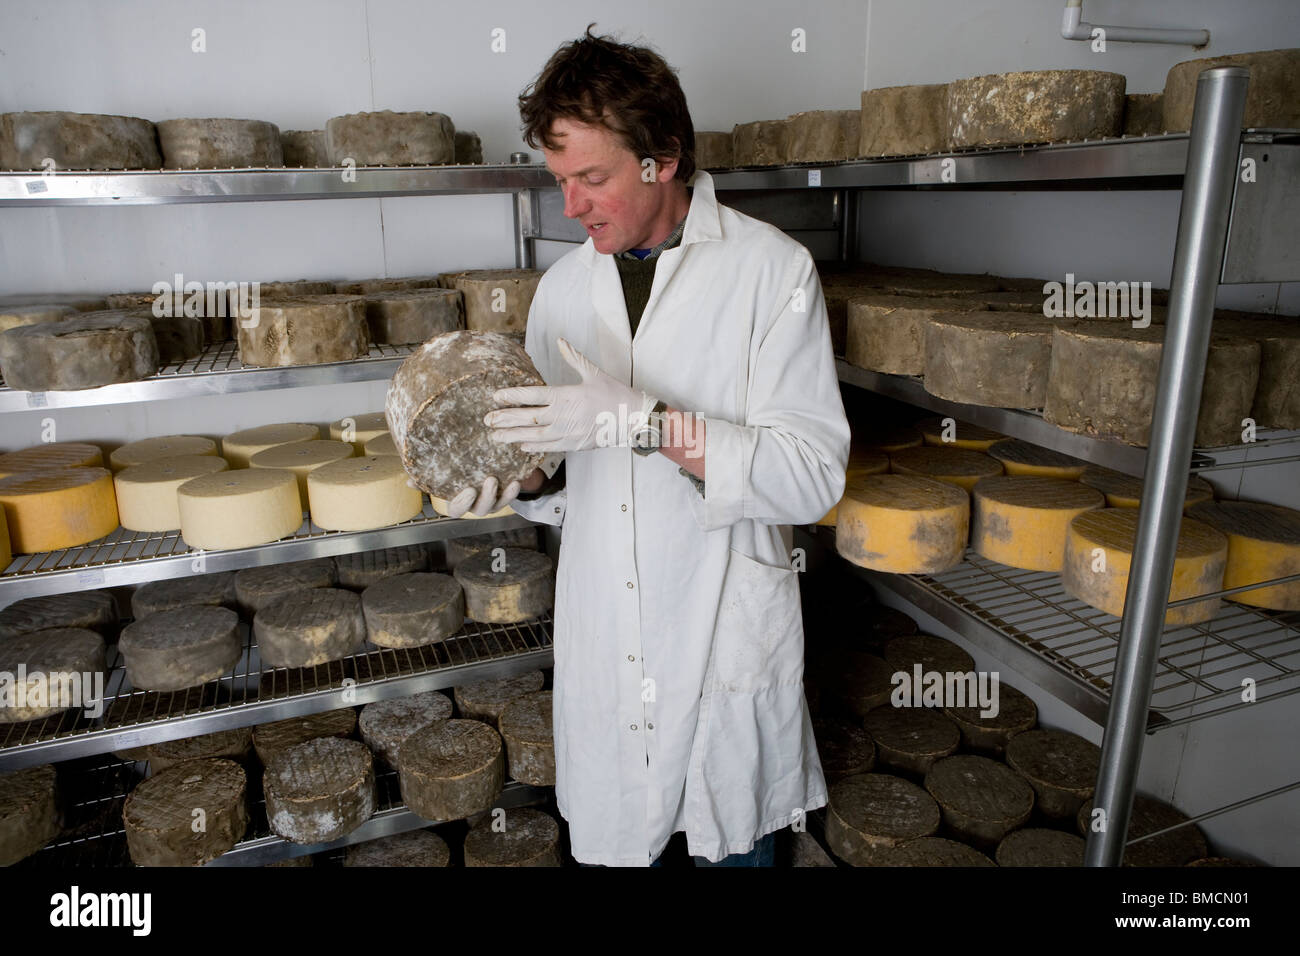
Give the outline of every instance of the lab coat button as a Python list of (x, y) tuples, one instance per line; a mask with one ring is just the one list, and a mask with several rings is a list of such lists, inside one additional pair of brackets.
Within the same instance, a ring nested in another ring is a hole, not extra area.
[(624, 513), (625, 512), (627, 511), (627, 507), (626, 503), (621, 505), (621, 509)]
[(627, 658), (629, 662), (635, 662), (635, 656), (630, 654), (627, 657)]
[(637, 730), (637, 726), (636, 724), (632, 724), (631, 723), (630, 728), (633, 732)]
[(628, 589), (633, 589), (634, 585), (633, 586), (633, 582), (629, 581), (625, 583)]
[(648, 730), (652, 730), (655, 728), (654, 727), (653, 723), (647, 723), (647, 726), (646, 724)]

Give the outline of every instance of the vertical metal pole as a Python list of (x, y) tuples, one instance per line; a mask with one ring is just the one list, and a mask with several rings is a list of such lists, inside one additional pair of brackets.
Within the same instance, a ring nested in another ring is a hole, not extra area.
[(1245, 68), (1208, 69), (1199, 76), (1174, 256), (1171, 295), (1155, 403), (1139, 521), (1094, 803), (1105, 814), (1103, 830), (1090, 827), (1085, 854), (1085, 866), (1117, 866), (1122, 860), (1170, 587), (1200, 400), (1213, 312), (1237, 172), (1243, 111), (1249, 73)]
[(515, 192), (514, 214), (515, 258), (517, 268), (530, 269), (534, 268), (535, 258), (534, 240), (536, 222), (533, 189), (522, 189)]
[(838, 221), (838, 255), (841, 262), (849, 263), (856, 261), (858, 241), (858, 218), (857, 214), (859, 198), (859, 194), (856, 190), (842, 189), (836, 191), (834, 203)]

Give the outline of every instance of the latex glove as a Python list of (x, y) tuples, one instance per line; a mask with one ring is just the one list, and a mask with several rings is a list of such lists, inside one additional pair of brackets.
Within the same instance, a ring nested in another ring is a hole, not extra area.
[(503, 406), (524, 406), (499, 408), (485, 415), (484, 423), (493, 428), (492, 440), (518, 443), (521, 450), (531, 452), (579, 451), (599, 447), (627, 447), (628, 435), (644, 424), (656, 403), (655, 399), (614, 379), (561, 338), (557, 342), (561, 356), (580, 374), (581, 384), (562, 386), (525, 386), (500, 389), (494, 393), (494, 401)]
[(465, 489), (447, 502), (448, 517), (461, 518), (467, 511), (480, 516), (490, 514), (504, 507), (516, 498), (520, 491), (520, 481), (510, 481), (498, 495), (498, 480), (494, 477), (488, 477), (479, 490), (472, 487)]

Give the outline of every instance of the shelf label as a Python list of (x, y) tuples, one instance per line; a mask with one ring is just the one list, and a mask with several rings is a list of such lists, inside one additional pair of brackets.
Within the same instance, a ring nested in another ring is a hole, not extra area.
[(27, 406), (30, 408), (39, 408), (46, 407), (47, 403), (46, 394), (43, 392), (27, 392)]
[(48, 185), (42, 180), (31, 180), (26, 183), (26, 188), (29, 195), (32, 194), (44, 193), (48, 191)]
[(821, 187), (821, 169), (808, 169), (808, 187)]

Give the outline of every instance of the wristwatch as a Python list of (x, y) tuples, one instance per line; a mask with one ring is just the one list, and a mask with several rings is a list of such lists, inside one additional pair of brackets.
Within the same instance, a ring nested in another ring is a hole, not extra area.
[(643, 456), (648, 456), (658, 450), (661, 444), (661, 438), (660, 425), (663, 414), (667, 407), (666, 403), (660, 399), (654, 406), (648, 415), (646, 421), (629, 434), (629, 444), (634, 452)]

